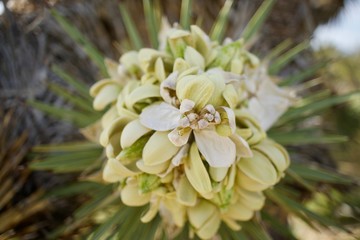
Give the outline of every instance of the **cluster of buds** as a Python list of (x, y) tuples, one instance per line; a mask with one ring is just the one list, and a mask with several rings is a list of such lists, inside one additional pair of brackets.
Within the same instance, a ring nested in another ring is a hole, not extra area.
[(181, 229), (188, 221), (191, 233), (203, 239), (208, 239), (215, 236), (222, 221), (235, 231), (241, 228), (239, 221), (246, 221), (252, 218), (255, 212), (263, 207), (265, 199), (262, 191), (276, 184), (282, 177), (289, 164), (288, 154), (282, 146), (267, 138), (266, 131), (291, 104), (294, 99), (289, 92), (278, 87), (266, 73), (266, 68), (260, 64), (259, 59), (245, 49), (242, 40), (235, 41), (227, 40), (222, 45), (212, 40), (197, 26), (191, 26), (190, 32), (176, 27), (163, 31), (159, 50), (146, 48), (124, 54), (118, 63), (107, 61), (110, 78), (98, 82), (91, 89), (91, 94), (94, 98), (94, 108), (99, 111), (108, 108), (101, 121), (102, 130), (99, 141), (106, 149), (107, 161), (103, 171), (103, 177), (105, 181), (114, 183), (119, 182), (122, 202), (129, 206), (141, 206), (149, 204), (148, 211), (140, 218), (144, 222), (149, 222), (159, 213), (168, 229)]

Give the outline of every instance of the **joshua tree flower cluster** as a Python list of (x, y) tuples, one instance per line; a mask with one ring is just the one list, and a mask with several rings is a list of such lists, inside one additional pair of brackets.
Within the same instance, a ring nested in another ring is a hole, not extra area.
[(146, 48), (125, 53), (120, 59), (119, 63), (107, 60), (109, 78), (98, 82), (91, 87), (91, 94), (94, 98), (94, 109), (99, 110), (107, 109), (101, 120), (102, 130), (99, 141), (106, 151), (107, 161), (103, 171), (103, 177), (106, 182), (120, 183), (120, 195), (124, 204), (130, 206), (150, 205), (141, 218), (142, 222), (149, 222), (159, 213), (164, 223), (172, 229), (181, 229), (188, 221), (191, 234), (196, 234), (204, 240), (215, 236), (222, 221), (235, 231), (241, 228), (240, 222), (250, 220), (256, 211), (263, 207), (265, 198), (262, 192), (277, 183), (283, 176), (286, 169), (289, 165), (289, 158), (285, 149), (267, 137), (266, 132), (293, 102), (293, 96), (289, 91), (278, 87), (267, 73), (267, 69), (256, 56), (246, 50), (241, 39), (236, 41), (227, 38), (223, 44), (211, 40), (205, 32), (196, 26), (191, 26), (190, 30), (184, 30), (177, 26), (162, 31), (159, 49)]

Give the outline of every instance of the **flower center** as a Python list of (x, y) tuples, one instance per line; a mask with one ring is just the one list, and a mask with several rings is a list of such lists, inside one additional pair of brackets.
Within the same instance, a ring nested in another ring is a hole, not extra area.
[(181, 113), (185, 116), (179, 120), (179, 126), (183, 128), (199, 129), (203, 129), (209, 126), (209, 125), (213, 125), (220, 124), (221, 120), (220, 113), (217, 111), (215, 109), (212, 105), (206, 105), (201, 111), (197, 113), (194, 109), (194, 105), (192, 101), (186, 99), (181, 103), (180, 110)]

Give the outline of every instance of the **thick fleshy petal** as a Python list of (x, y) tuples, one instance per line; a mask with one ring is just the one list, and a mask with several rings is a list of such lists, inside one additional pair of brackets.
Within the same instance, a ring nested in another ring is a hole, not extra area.
[(146, 204), (150, 201), (151, 196), (151, 192), (147, 193), (141, 193), (136, 181), (137, 180), (132, 179), (126, 182), (128, 183), (121, 189), (121, 194), (120, 194), (122, 202), (127, 205), (130, 206), (142, 206)]
[(236, 127), (235, 115), (232, 109), (231, 109), (227, 107), (220, 107), (226, 112), (227, 118), (227, 120), (230, 127), (232, 131), (232, 133), (235, 133)]
[(221, 214), (217, 213), (213, 215), (212, 215), (203, 226), (199, 229), (198, 229), (196, 233), (200, 238), (205, 239), (209, 239), (215, 236), (219, 228), (221, 223), (220, 215)]
[(239, 96), (235, 89), (233, 85), (229, 84), (227, 84), (224, 91), (223, 91), (222, 95), (227, 103), (228, 103), (229, 107), (233, 109), (236, 108), (236, 107), (240, 100)]
[(201, 130), (194, 130), (195, 140), (198, 147), (201, 153), (205, 158), (211, 167), (229, 167), (235, 160), (236, 154), (236, 150), (234, 142), (230, 138), (219, 136), (213, 128), (208, 128)]
[(160, 85), (160, 94), (164, 101), (170, 104), (172, 103), (172, 100), (171, 91), (176, 91), (176, 82), (178, 75), (178, 71), (173, 71)]
[(105, 128), (101, 134), (100, 139), (100, 143), (102, 146), (106, 146), (108, 144), (111, 137), (113, 135), (122, 131), (122, 130), (131, 119), (130, 119), (126, 117), (120, 117), (112, 121), (111, 125), (110, 125), (106, 128)]
[(176, 128), (168, 134), (169, 139), (174, 145), (179, 147), (184, 145), (188, 142), (190, 135), (192, 131), (191, 128)]
[(203, 56), (196, 50), (193, 48), (189, 46), (187, 46), (185, 50), (184, 57), (185, 61), (189, 63), (191, 65), (189, 66), (194, 66), (199, 67), (199, 68), (204, 70), (205, 68), (205, 60)]
[(181, 118), (181, 114), (178, 109), (169, 104), (165, 103), (160, 103), (162, 104), (154, 104), (150, 106), (145, 108), (140, 115), (140, 122), (146, 127), (154, 130), (161, 131), (166, 131), (171, 130), (177, 127)]
[(221, 167), (213, 168), (215, 167), (210, 167), (209, 172), (212, 179), (217, 182), (221, 182), (226, 176), (228, 172), (229, 167)]
[(104, 168), (103, 173), (103, 179), (108, 182), (115, 183), (113, 182), (118, 182), (123, 180), (127, 177), (134, 176), (138, 173), (132, 171), (124, 166), (120, 161), (114, 158), (109, 158)]
[(176, 94), (181, 102), (186, 98), (195, 102), (195, 108), (200, 111), (208, 102), (212, 96), (215, 90), (214, 84), (210, 81), (208, 77), (204, 75), (190, 75), (182, 77), (178, 80), (176, 88)]
[(236, 155), (240, 157), (248, 157), (248, 158), (253, 156), (253, 154), (251, 150), (249, 145), (246, 140), (245, 140), (241, 137), (236, 134), (234, 134), (229, 138), (235, 143), (236, 149)]
[(244, 190), (246, 189), (237, 188), (236, 190), (239, 197), (238, 201), (248, 208), (254, 210), (259, 210), (264, 206), (265, 200), (265, 196), (261, 193), (263, 192), (255, 192)]
[(174, 146), (169, 140), (167, 134), (167, 132), (155, 132), (150, 138), (146, 144), (143, 150), (143, 158), (145, 165), (152, 166), (160, 164), (165, 162), (172, 158), (178, 151), (179, 147)]
[(246, 221), (252, 218), (254, 214), (254, 211), (248, 208), (241, 203), (240, 202), (236, 202), (238, 203), (233, 204), (228, 207), (228, 210), (225, 215), (233, 219), (241, 221)]
[(96, 96), (93, 103), (93, 106), (95, 110), (102, 110), (109, 104), (115, 101), (117, 98), (119, 94), (121, 89), (119, 85), (115, 84), (108, 84), (104, 86), (103, 86)]
[(211, 180), (199, 154), (198, 150), (195, 143), (193, 143), (190, 149), (190, 156), (185, 160), (184, 167), (186, 176), (191, 184), (197, 192), (199, 192), (203, 197), (207, 196), (211, 193), (212, 189)]
[(176, 191), (177, 197), (177, 201), (182, 204), (186, 206), (195, 206), (197, 199), (197, 193), (195, 189), (192, 186), (185, 175), (182, 175), (179, 181), (179, 183), (178, 187)]
[(176, 194), (175, 192), (171, 192), (171, 193), (166, 194), (162, 202), (167, 210), (171, 213), (171, 216), (172, 220), (176, 226), (181, 227), (183, 227), (185, 223), (186, 219), (186, 207), (178, 202), (176, 200)]
[(142, 100), (151, 98), (156, 97), (161, 97), (160, 93), (160, 89), (159, 86), (154, 85), (150, 84), (145, 84), (133, 90), (125, 99), (125, 104), (129, 109), (133, 109), (133, 105), (138, 102)]
[(159, 200), (154, 201), (156, 202), (151, 202), (150, 205), (149, 209), (145, 214), (141, 216), (141, 222), (146, 223), (147, 223), (154, 219), (156, 216), (159, 210), (159, 206), (160, 202)]
[(150, 166), (145, 164), (143, 160), (140, 160), (136, 162), (136, 166), (142, 171), (149, 174), (156, 174), (156, 175), (161, 173), (165, 171), (165, 170), (169, 168), (169, 162), (165, 162), (155, 165)]
[(122, 148), (126, 148), (129, 147), (140, 138), (151, 131), (151, 129), (147, 128), (143, 125), (140, 123), (139, 119), (137, 119), (130, 122), (124, 127), (121, 137), (120, 141), (121, 145)]
[(254, 156), (251, 158), (244, 158), (240, 160), (237, 164), (237, 165), (245, 175), (246, 175), (250, 178), (260, 183), (269, 185), (274, 185), (277, 181), (278, 179), (276, 170), (268, 158), (259, 152), (255, 150), (253, 152)]
[(289, 162), (289, 158), (287, 153), (285, 149), (280, 145), (270, 140), (266, 139), (253, 147), (262, 153), (269, 158), (276, 168), (280, 173), (284, 172), (288, 166)]
[(213, 204), (207, 201), (203, 200), (200, 201), (200, 202), (193, 207), (188, 208), (187, 211), (190, 223), (194, 228), (199, 229), (208, 221), (211, 217), (212, 216), (217, 214), (217, 207)]
[(173, 158), (171, 162), (174, 166), (180, 166), (178, 165), (182, 164), (183, 160), (188, 154), (189, 148), (190, 148), (189, 144), (185, 144), (187, 145), (182, 146), (178, 152)]

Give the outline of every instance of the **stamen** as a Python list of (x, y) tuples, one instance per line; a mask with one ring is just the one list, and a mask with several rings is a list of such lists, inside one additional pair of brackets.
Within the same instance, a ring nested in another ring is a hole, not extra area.
[(216, 111), (214, 107), (212, 105), (208, 104), (209, 105), (206, 105), (204, 109), (206, 109), (210, 114), (214, 115)]
[(195, 104), (193, 101), (186, 99), (185, 99), (181, 102), (180, 109), (180, 113), (184, 114), (185, 113), (190, 111), (194, 108)]
[(200, 119), (198, 122), (199, 129), (203, 129), (209, 126), (209, 122), (204, 119)]
[(214, 119), (214, 115), (207, 113), (204, 115), (204, 117), (208, 122), (212, 122)]
[(214, 116), (215, 118), (215, 122), (216, 124), (220, 124), (221, 122), (221, 118), (219, 112), (216, 112)]
[(190, 122), (188, 118), (186, 117), (184, 117), (180, 119), (179, 122), (179, 126), (185, 128), (185, 127), (189, 127), (190, 126)]

